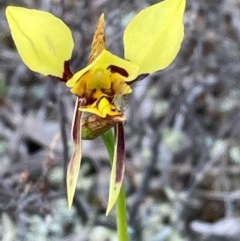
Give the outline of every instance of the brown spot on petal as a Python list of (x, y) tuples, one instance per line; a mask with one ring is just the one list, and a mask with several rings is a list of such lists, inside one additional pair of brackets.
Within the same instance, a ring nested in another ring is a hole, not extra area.
[(65, 80), (65, 82), (70, 79), (73, 75), (70, 69), (70, 64), (69, 66), (70, 61), (68, 60), (69, 61), (65, 61), (64, 64), (64, 70), (63, 77), (62, 78), (64, 82)]
[(68, 82), (66, 81), (69, 80), (73, 75), (70, 69), (70, 65), (69, 64), (70, 60), (66, 61), (64, 63), (64, 68), (62, 78), (60, 77), (55, 76), (51, 75), (48, 75), (48, 77), (50, 77), (52, 79), (56, 80), (56, 79), (64, 82)]
[(113, 73), (118, 73), (125, 77), (128, 77), (129, 76), (128, 72), (124, 69), (114, 65), (110, 65), (107, 69), (108, 69)]

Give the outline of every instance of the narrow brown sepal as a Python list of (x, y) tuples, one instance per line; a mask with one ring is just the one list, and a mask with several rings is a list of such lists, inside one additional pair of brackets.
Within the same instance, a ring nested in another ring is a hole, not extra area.
[(124, 177), (125, 169), (125, 147), (124, 134), (123, 123), (118, 123), (115, 127), (115, 141), (114, 154), (110, 179), (109, 192), (108, 204), (106, 212), (107, 216), (111, 210), (116, 202), (118, 198)]
[(67, 174), (66, 181), (67, 189), (68, 207), (71, 208), (76, 188), (80, 167), (82, 154), (81, 151), (81, 126), (82, 126), (81, 122), (83, 114), (83, 112), (79, 111), (79, 107), (80, 108), (82, 104), (82, 100), (78, 98), (76, 100), (72, 125), (72, 130), (71, 134), (73, 147), (73, 152), (67, 168)]

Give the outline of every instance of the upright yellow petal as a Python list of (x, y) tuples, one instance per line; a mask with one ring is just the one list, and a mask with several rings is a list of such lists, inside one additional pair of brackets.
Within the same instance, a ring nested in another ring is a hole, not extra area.
[(10, 6), (6, 10), (6, 15), (10, 29), (11, 29), (12, 36), (18, 51), (24, 63), (32, 70), (46, 75), (50, 75), (62, 78), (64, 74), (64, 66), (71, 57), (73, 48), (73, 38), (70, 29), (58, 18), (47, 12), (36, 10)]
[(174, 59), (179, 51), (183, 39), (184, 33), (183, 17), (186, 1), (187, 0), (166, 0), (151, 6), (143, 10), (135, 16), (126, 28), (124, 34), (124, 44), (125, 58), (140, 65), (140, 74), (151, 73), (166, 68)]
[(98, 21), (95, 32), (91, 48), (91, 54), (90, 52), (88, 63), (90, 63), (94, 60), (95, 60), (97, 56), (101, 53), (103, 49), (106, 49), (105, 38), (105, 23), (104, 14), (101, 14), (101, 15)]

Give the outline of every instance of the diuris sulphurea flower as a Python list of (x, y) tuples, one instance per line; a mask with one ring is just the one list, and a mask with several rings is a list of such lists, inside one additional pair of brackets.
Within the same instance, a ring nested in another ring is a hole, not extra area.
[(33, 71), (52, 77), (56, 77), (65, 83), (76, 97), (76, 102), (72, 128), (73, 153), (68, 165), (67, 176), (67, 183), (68, 205), (71, 207), (76, 187), (81, 160), (81, 139), (94, 139), (113, 126), (115, 131), (115, 148), (110, 180), (109, 195), (107, 213), (108, 214), (116, 202), (123, 180), (125, 168), (125, 148), (123, 123), (125, 119), (121, 102), (128, 95), (132, 93), (131, 83), (141, 76), (147, 75), (166, 68), (175, 58), (180, 49), (184, 34), (183, 16), (186, 2), (185, 0), (165, 0), (140, 11), (130, 22), (124, 31), (123, 37), (124, 51), (124, 57), (120, 57), (112, 53), (106, 47), (104, 33), (105, 29), (104, 14), (100, 16), (93, 39), (91, 52), (86, 67), (73, 74), (70, 69), (70, 62), (74, 44), (71, 31), (62, 20), (47, 12), (19, 7), (8, 6), (6, 10), (6, 17), (17, 49), (24, 63)]

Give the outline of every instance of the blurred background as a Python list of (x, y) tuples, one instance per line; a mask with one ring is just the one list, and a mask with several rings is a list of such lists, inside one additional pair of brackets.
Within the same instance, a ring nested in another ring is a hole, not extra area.
[[(129, 98), (126, 112), (127, 118), (125, 125), (127, 160), (125, 180), (129, 218), (129, 231), (132, 241), (202, 241), (239, 240), (240, 230), (240, 98), (240, 0), (188, 0), (185, 16), (185, 37), (179, 56), (168, 69), (152, 75), (134, 84), (134, 94)], [(105, 216), (110, 168), (106, 151), (100, 138), (94, 141), (84, 141), (83, 158), (74, 207), (68, 211), (66, 200), (64, 172), (70, 153), (70, 132), (74, 103), (74, 98), (64, 84), (30, 71), (22, 62), (14, 46), (5, 17), (5, 9), (8, 4), (46, 10), (62, 18), (72, 30), (75, 42), (75, 46), (71, 66), (75, 72), (86, 64), (97, 19), (103, 11), (107, 21), (106, 31), (107, 46), (113, 52), (122, 56), (123, 52), (122, 39), (123, 31), (130, 19), (141, 9), (157, 2), (153, 0), (31, 0), (0, 0), (0, 212), (0, 240), (8, 241), (116, 241), (115, 210), (109, 216)]]

